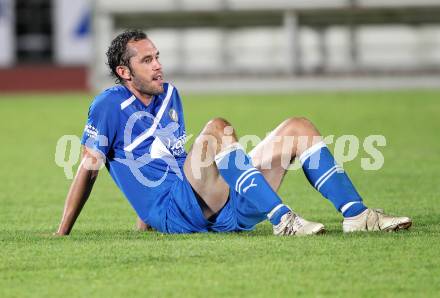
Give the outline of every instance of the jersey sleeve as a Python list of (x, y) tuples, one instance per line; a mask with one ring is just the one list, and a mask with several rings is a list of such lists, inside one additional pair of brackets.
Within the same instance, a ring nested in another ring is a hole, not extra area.
[(100, 101), (92, 103), (89, 109), (88, 118), (84, 130), (81, 142), (83, 145), (106, 156), (111, 149), (116, 137), (118, 122), (118, 111), (110, 102)]

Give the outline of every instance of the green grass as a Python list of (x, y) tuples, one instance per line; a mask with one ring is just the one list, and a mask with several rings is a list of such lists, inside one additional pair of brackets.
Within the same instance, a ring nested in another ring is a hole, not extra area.
[(363, 151), (356, 159), (344, 165), (369, 206), (385, 208), (388, 212), (412, 216), (415, 224), (409, 232), (342, 235), (339, 216), (328, 202), (321, 198), (308, 184), (300, 170), (288, 174), (280, 191), (281, 196), (303, 216), (326, 224), (329, 232), (322, 236), (302, 238), (275, 238), (268, 223), (260, 224), (254, 232), (234, 234), (163, 235), (155, 232), (141, 233), (134, 231), (135, 214), (104, 170), (100, 175), (93, 192), (70, 237), (55, 238), (50, 235), (56, 230), (70, 182), (54, 161), (55, 144), (60, 136), (67, 134), (81, 135), (91, 95), (85, 94), (0, 95), (0, 121), (2, 145), (0, 149), (0, 297), (34, 297), (193, 296), (197, 297), (224, 296), (291, 297), (295, 296), (372, 297), (417, 297), (437, 296), (440, 291), (439, 198), (440, 191), (438, 169), (440, 162), (440, 91), (422, 91), (228, 95), (188, 95), (183, 93), (188, 133), (196, 134), (207, 120), (216, 116), (223, 116), (232, 122), (240, 134), (255, 134), (262, 136), (287, 116), (302, 115), (312, 119), (324, 135), (354, 134), (362, 139), (369, 134), (381, 134), (387, 137), (387, 146), (382, 149), (386, 161), (380, 171), (363, 171), (360, 166), (360, 158), (367, 156)]

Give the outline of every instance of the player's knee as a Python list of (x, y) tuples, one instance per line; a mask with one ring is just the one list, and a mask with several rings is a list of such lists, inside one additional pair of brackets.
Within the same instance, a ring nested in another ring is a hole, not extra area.
[(226, 120), (223, 118), (218, 117), (212, 119), (205, 125), (204, 132), (207, 133), (212, 134), (216, 136), (221, 136), (227, 133), (230, 133), (227, 131), (232, 129), (232, 128), (231, 124)]
[(316, 129), (312, 122), (307, 118), (305, 117), (292, 117), (287, 119), (286, 119), (283, 124), (283, 130), (285, 131), (285, 135), (292, 135), (290, 136), (299, 135), (308, 135), (316, 131)]

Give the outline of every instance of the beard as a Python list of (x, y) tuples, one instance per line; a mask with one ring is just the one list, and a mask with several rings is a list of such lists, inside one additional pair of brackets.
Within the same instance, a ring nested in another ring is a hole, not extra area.
[(153, 80), (149, 82), (141, 81), (134, 79), (133, 82), (136, 87), (141, 93), (149, 95), (158, 95), (164, 92), (164, 90), (163, 83), (157, 83), (157, 82)]

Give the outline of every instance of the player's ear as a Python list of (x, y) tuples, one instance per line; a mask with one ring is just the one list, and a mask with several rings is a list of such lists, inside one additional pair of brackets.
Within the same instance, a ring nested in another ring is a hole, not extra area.
[(116, 67), (116, 71), (119, 76), (120, 77), (125, 80), (130, 80), (131, 78), (131, 72), (129, 68), (130, 67), (120, 65)]

